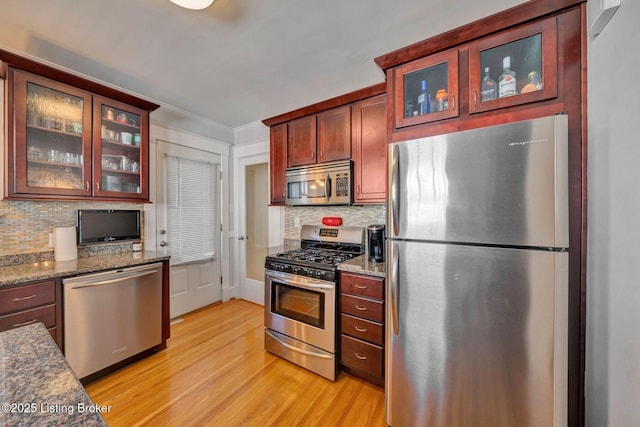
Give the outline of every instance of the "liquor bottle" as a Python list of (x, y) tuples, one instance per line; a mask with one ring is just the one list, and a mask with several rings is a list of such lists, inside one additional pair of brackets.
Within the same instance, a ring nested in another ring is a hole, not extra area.
[(418, 97), (418, 110), (420, 115), (430, 113), (430, 102), (429, 95), (427, 91), (427, 85), (426, 80), (421, 80), (421, 91)]
[(499, 91), (498, 96), (500, 98), (511, 96), (517, 94), (516, 85), (516, 73), (510, 69), (510, 56), (508, 56), (503, 59), (503, 73), (499, 76), (498, 87)]
[(481, 95), (481, 100), (482, 102), (498, 98), (497, 97), (496, 82), (492, 80), (489, 74), (489, 67), (485, 67), (485, 74), (482, 80)]
[(535, 71), (531, 71), (528, 75), (528, 84), (523, 87), (520, 93), (522, 94), (525, 93), (531, 92), (542, 89), (542, 84), (539, 76), (537, 72)]

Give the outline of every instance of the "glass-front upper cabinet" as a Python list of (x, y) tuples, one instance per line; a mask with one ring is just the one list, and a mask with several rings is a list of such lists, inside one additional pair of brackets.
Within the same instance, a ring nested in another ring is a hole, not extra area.
[(8, 150), (9, 158), (16, 159), (8, 164), (8, 196), (19, 196), (25, 194), (38, 194), (45, 198), (53, 198), (57, 195), (68, 196), (91, 196), (91, 94), (75, 88), (19, 70), (11, 70), (13, 83), (10, 88), (12, 92), (14, 120), (9, 121), (9, 133), (13, 138)]
[(147, 181), (142, 177), (146, 177), (148, 137), (146, 133), (148, 116), (145, 111), (117, 101), (94, 95), (94, 196), (122, 199), (148, 199)]
[(430, 56), (399, 67), (394, 70), (394, 127), (397, 128), (459, 116), (458, 102), (458, 50), (454, 49)]
[(557, 96), (557, 40), (556, 18), (554, 17), (497, 36), (485, 39), (471, 45), (469, 51), (469, 107), (470, 113), (474, 113), (553, 98)]

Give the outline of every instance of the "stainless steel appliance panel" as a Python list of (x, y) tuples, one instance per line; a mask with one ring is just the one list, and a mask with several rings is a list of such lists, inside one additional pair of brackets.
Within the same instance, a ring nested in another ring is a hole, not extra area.
[(351, 161), (338, 162), (287, 169), (285, 174), (286, 190), (286, 205), (347, 205), (352, 203), (352, 165)]
[(162, 340), (162, 262), (136, 267), (63, 279), (64, 319), (64, 337), (65, 357), (78, 377), (83, 378), (100, 370), (160, 344)]
[(265, 349), (270, 352), (302, 367), (318, 374), (332, 381), (336, 380), (337, 364), (335, 354), (323, 350), (269, 329), (265, 329)]
[(388, 271), (386, 334), (386, 370), (387, 422), (393, 427), (434, 426), (566, 426), (567, 360), (568, 253), (406, 241), (387, 241)]
[(389, 196), (387, 237), (392, 238), (542, 247), (568, 247), (568, 209), (567, 116), (559, 115), (544, 118), (489, 127), (391, 144), (389, 148)]
[[(302, 340), (306, 343), (334, 354), (335, 350), (336, 287), (335, 283), (276, 271), (265, 270), (265, 327), (274, 331)], [(290, 296), (301, 300), (283, 302), (282, 299)], [(283, 295), (279, 292), (287, 289), (294, 295)], [(306, 310), (306, 313), (302, 313), (302, 309)]]

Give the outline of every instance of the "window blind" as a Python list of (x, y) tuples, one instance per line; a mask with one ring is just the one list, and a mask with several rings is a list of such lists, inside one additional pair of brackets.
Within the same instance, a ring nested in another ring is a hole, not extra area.
[(217, 178), (219, 165), (167, 155), (166, 160), (166, 200), (168, 253), (171, 257), (171, 265), (207, 260), (215, 258), (215, 252), (220, 227), (218, 219), (218, 194)]

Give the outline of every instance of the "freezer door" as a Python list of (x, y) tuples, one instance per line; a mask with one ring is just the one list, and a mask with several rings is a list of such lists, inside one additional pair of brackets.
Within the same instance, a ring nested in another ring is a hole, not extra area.
[(561, 115), (403, 142), (390, 145), (388, 226), (387, 235), (391, 238), (541, 247), (568, 247), (568, 207), (567, 116)]
[(422, 426), (464, 426), (489, 427), (564, 426), (567, 422), (567, 253), (429, 243), (389, 241), (387, 248), (390, 254), (387, 292), (386, 345), (386, 403), (387, 423), (393, 427)]

